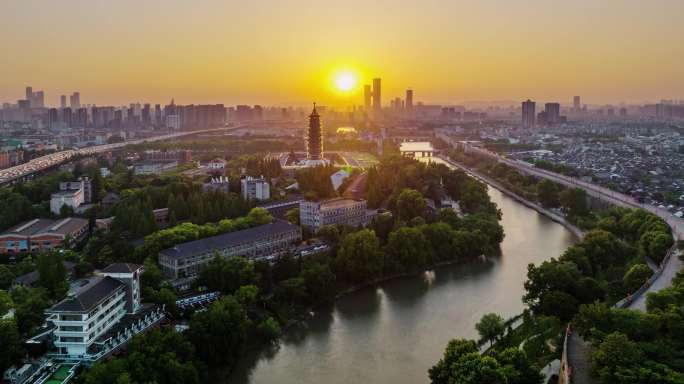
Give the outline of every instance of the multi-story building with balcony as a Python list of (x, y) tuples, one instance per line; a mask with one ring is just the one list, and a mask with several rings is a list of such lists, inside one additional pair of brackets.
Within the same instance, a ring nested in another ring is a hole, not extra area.
[(160, 307), (141, 304), (139, 279), (143, 266), (126, 263), (116, 263), (105, 268), (78, 288), (70, 292), (67, 297), (46, 311), (47, 321), (53, 323), (52, 339), (55, 349), (51, 355), (60, 360), (93, 362), (129, 340), (136, 334), (163, 318), (163, 312)]

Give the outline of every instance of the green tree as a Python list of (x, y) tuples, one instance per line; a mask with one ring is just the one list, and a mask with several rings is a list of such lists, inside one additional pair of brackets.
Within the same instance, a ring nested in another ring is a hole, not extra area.
[(44, 323), (44, 311), (49, 305), (47, 298), (47, 292), (41, 288), (36, 288), (32, 289), (21, 287), (12, 290), (12, 298), (15, 304), (15, 318), (20, 332), (25, 335), (30, 333), (36, 328), (40, 326)]
[(140, 276), (141, 284), (143, 288), (148, 287), (157, 290), (159, 289), (164, 279), (162, 272), (152, 258), (148, 256), (144, 263), (144, 272)]
[(619, 367), (632, 367), (640, 365), (643, 361), (643, 354), (636, 344), (625, 335), (619, 332), (615, 332), (608, 335), (593, 353), (591, 359), (593, 368), (599, 375), (603, 383), (612, 383), (623, 382), (619, 374)]
[(197, 286), (204, 286), (211, 291), (220, 291), (227, 294), (231, 294), (237, 290), (240, 286), (256, 283), (256, 275), (253, 262), (241, 257), (233, 257), (226, 259), (217, 255), (210, 262), (201, 268), (199, 276), (196, 282)]
[(508, 384), (540, 384), (544, 382), (544, 375), (541, 374), (539, 368), (534, 364), (531, 361), (522, 349), (516, 348), (508, 348), (498, 353), (496, 357), (506, 373)]
[(342, 242), (335, 261), (336, 271), (349, 281), (368, 282), (380, 277), (383, 266), (383, 258), (378, 239), (373, 231), (369, 229), (364, 229), (357, 232), (347, 235)]
[(636, 264), (629, 269), (625, 274), (623, 278), (623, 282), (628, 292), (634, 292), (642, 286), (650, 277), (653, 273), (651, 269), (647, 265), (643, 264)]
[(100, 172), (96, 169), (91, 176), (91, 187), (92, 199), (93, 203), (99, 202), (103, 196), (104, 192), (104, 181)]
[(505, 329), (504, 319), (499, 315), (495, 313), (488, 313), (483, 316), (479, 322), (475, 325), (476, 329), (481, 337), (483, 339), (490, 342), (490, 345), (501, 336)]
[(195, 364), (194, 348), (180, 333), (173, 331), (166, 331), (154, 330), (148, 333), (136, 336), (127, 347), (127, 355), (123, 357), (118, 357), (96, 364), (83, 374), (83, 382), (87, 384), (156, 383), (182, 384), (187, 383), (194, 384), (204, 381), (199, 379), (201, 375)]
[(457, 229), (461, 228), (462, 223), (460, 218), (457, 213), (453, 209), (447, 208), (443, 208), (439, 210), (437, 220), (445, 223), (449, 225), (453, 229)]
[(551, 208), (556, 207), (560, 204), (559, 199), (559, 194), (557, 184), (548, 179), (544, 179), (538, 183), (536, 187), (537, 196), (539, 201), (544, 207)]
[(478, 351), (477, 345), (473, 340), (459, 339), (451, 339), (446, 348), (442, 359), (434, 366), (429, 369), (429, 377), (432, 384), (444, 384), (453, 383), (451, 378), (452, 372), (452, 368), (464, 356)]
[(273, 340), (277, 338), (281, 335), (282, 331), (280, 326), (278, 322), (274, 318), (270, 316), (266, 316), (259, 324), (257, 327), (257, 331), (261, 338), (266, 341)]
[(4, 290), (0, 290), (0, 318), (2, 318), (10, 309), (14, 307), (14, 304), (11, 296), (8, 292)]
[(19, 363), (24, 354), (22, 343), (22, 339), (20, 335), (15, 321), (11, 319), (5, 320), (0, 318), (0, 346), (2, 346), (2, 353), (0, 353), (0, 372), (3, 372), (15, 364)]
[(573, 188), (564, 190), (559, 194), (559, 198), (562, 208), (569, 217), (574, 219), (575, 218), (584, 216), (589, 214), (588, 199), (586, 191), (580, 188)]
[(266, 208), (256, 207), (251, 209), (247, 216), (248, 220), (252, 223), (250, 226), (258, 226), (266, 224), (272, 222), (273, 218)]
[(0, 289), (8, 289), (12, 284), (15, 277), (10, 268), (4, 265), (0, 265)]
[(541, 384), (544, 376), (539, 373), (539, 368), (528, 359), (524, 352), (515, 348), (506, 349), (500, 352), (487, 355), (478, 354), (476, 343), (470, 340), (456, 339), (449, 342), (443, 357), (436, 365), (429, 369), (429, 377), (432, 384), (478, 384), (482, 383), (493, 384)]
[(207, 311), (198, 313), (191, 319), (189, 328), (187, 332), (188, 338), (196, 348), (198, 356), (211, 366), (232, 366), (241, 353), (249, 331), (251, 327), (251, 322), (243, 306), (233, 296), (226, 296), (213, 303)]
[(312, 305), (330, 304), (334, 301), (336, 293), (336, 279), (328, 264), (308, 263), (304, 267), (301, 273), (301, 276), (304, 281), (308, 298)]
[(438, 222), (426, 225), (420, 227), (420, 228), (429, 246), (429, 252), (428, 263), (433, 263), (444, 260), (452, 260), (456, 259), (459, 250), (454, 247), (454, 231), (446, 222)]
[(285, 218), (291, 223), (295, 225), (300, 225), (300, 212), (299, 208), (295, 208), (288, 210), (285, 214)]
[(650, 258), (657, 262), (661, 262), (669, 249), (673, 244), (673, 239), (670, 233), (665, 233), (658, 231), (649, 231), (642, 235), (639, 242), (639, 249), (642, 255)]
[(420, 229), (412, 227), (402, 227), (390, 233), (386, 249), (386, 266), (392, 272), (400, 272), (413, 271), (425, 266), (428, 260), (429, 255), (430, 245), (423, 234)]
[(50, 298), (54, 300), (61, 300), (67, 293), (69, 286), (67, 279), (67, 271), (63, 264), (63, 258), (59, 252), (52, 252), (39, 254), (37, 261), (38, 281), (38, 286), (45, 288)]
[(423, 217), (426, 215), (427, 205), (425, 200), (422, 195), (418, 191), (411, 189), (403, 189), (399, 195), (396, 202), (398, 219), (404, 221), (408, 221), (415, 217)]

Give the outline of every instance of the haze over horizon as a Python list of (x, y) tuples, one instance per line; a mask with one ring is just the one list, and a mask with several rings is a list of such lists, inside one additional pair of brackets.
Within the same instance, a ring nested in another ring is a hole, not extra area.
[[(684, 1), (658, 0), (646, 3), (634, 0), (581, 0), (570, 2), (485, 0), (476, 2), (452, 1), (378, 1), (372, 4), (359, 0), (336, 2), (289, 0), (252, 2), (192, 1), (101, 1), (67, 0), (56, 3), (28, 0), (2, 2), (0, 13), (6, 16), (0, 27), (5, 53), (0, 60), (0, 101), (9, 102), (22, 98), (27, 84), (45, 91), (48, 105), (57, 105), (59, 95), (80, 91), (84, 103), (122, 105), (133, 101), (167, 103), (173, 96), (178, 103), (207, 103), (280, 105), (303, 104), (315, 99), (324, 104), (343, 106), (362, 104), (362, 85), (375, 76), (383, 79), (383, 101), (387, 103), (410, 87), (416, 91), (416, 101), (454, 103), (472, 100), (555, 100), (568, 104), (576, 93), (588, 104), (652, 101), (683, 98), (684, 74), (679, 65), (684, 59), (684, 47), (680, 42), (684, 26), (678, 19), (684, 12)], [(331, 79), (340, 70), (355, 72), (359, 81), (353, 90), (344, 94), (333, 90)]]

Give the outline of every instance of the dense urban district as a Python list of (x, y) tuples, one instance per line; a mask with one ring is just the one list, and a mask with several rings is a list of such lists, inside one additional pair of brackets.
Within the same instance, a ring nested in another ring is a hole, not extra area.
[[(156, 105), (113, 107), (82, 106), (77, 92), (58, 109), (31, 105), (42, 97), (27, 88), (27, 100), (3, 107), (0, 137), (6, 147), (0, 158), (5, 171), (0, 192), (0, 371), (9, 383), (196, 383), (225, 381), (244, 353), (277, 342), (282, 333), (314, 312), (331, 306), (339, 296), (385, 281), (453, 263), (467, 263), (499, 256), (504, 235), (499, 208), (490, 200), (488, 183), (566, 226), (580, 238), (576, 244), (538, 265), (528, 265), (522, 314), (506, 320), (497, 313), (486, 314), (476, 325), (479, 341), (445, 334), (446, 351), (425, 376), (433, 383), (563, 383), (586, 376), (600, 383), (684, 383), (684, 275), (679, 274), (656, 293), (648, 288), (677, 255), (677, 233), (669, 223), (684, 213), (682, 105), (666, 101), (653, 106), (595, 107), (549, 103), (537, 116), (532, 100), (517, 106), (466, 107), (413, 104), (413, 90), (384, 109), (380, 101), (380, 79), (367, 88), (365, 105), (345, 112), (314, 105), (310, 112), (292, 108)], [(499, 158), (610, 188), (634, 200), (633, 207), (614, 206), (580, 188), (521, 171)], [(590, 345), (583, 358), (590, 363), (586, 373), (568, 363), (567, 350), (573, 336)], [(629, 308), (646, 291), (645, 310)], [(640, 203), (661, 208), (658, 215), (637, 207)]]

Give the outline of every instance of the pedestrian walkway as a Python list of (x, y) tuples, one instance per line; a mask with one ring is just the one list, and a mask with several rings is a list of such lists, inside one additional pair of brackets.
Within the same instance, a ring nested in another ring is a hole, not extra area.
[(568, 363), (571, 368), (571, 383), (576, 384), (587, 384), (596, 383), (597, 381), (591, 374), (591, 364), (589, 359), (591, 355), (591, 344), (581, 338), (578, 334), (573, 332), (568, 339), (567, 352)]

